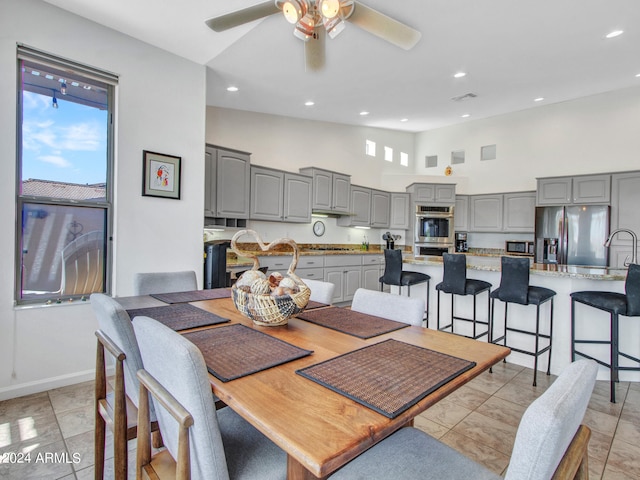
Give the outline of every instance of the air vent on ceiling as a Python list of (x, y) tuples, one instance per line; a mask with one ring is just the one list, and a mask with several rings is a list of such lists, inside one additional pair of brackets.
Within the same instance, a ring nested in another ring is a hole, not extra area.
[(465, 94), (450, 98), (452, 99), (450, 100), (456, 101), (456, 102), (474, 98), (478, 97), (477, 96), (477, 94), (470, 92)]

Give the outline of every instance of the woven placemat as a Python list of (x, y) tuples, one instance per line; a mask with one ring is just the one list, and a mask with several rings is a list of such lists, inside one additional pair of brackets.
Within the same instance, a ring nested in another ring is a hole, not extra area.
[(146, 316), (154, 319), (174, 330), (177, 331), (229, 322), (229, 319), (221, 317), (217, 315), (188, 304), (174, 304), (164, 306), (143, 308), (127, 310), (132, 319), (136, 316)]
[(226, 326), (189, 333), (184, 336), (198, 347), (202, 353), (209, 372), (224, 382), (232, 380), (276, 366), (290, 361), (310, 355), (312, 351), (299, 348), (286, 342), (240, 324)]
[(390, 418), (394, 418), (440, 387), (465, 371), (475, 366), (473, 362), (395, 340), (390, 339), (334, 358), (295, 372), (380, 413)]
[(177, 292), (158, 294), (151, 294), (152, 297), (169, 304), (180, 303), (186, 303), (198, 301), (218, 299), (231, 297), (231, 290), (228, 288), (217, 288), (215, 289), (197, 290), (193, 291)]
[(348, 309), (337, 307), (330, 307), (319, 310), (305, 311), (298, 315), (298, 318), (360, 338), (366, 339), (403, 328), (410, 326), (404, 323), (394, 321), (362, 313)]
[(306, 304), (305, 310), (309, 310), (330, 306), (327, 304), (315, 301), (309, 300), (307, 306)]

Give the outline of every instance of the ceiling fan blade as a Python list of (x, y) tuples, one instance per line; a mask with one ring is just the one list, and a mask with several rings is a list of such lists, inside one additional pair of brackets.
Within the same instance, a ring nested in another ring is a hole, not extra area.
[(409, 50), (415, 46), (421, 37), (421, 33), (414, 29), (374, 9), (356, 1), (352, 13), (346, 20), (356, 25), (364, 30), (405, 50)]
[(325, 65), (325, 52), (326, 34), (324, 28), (316, 28), (314, 37), (310, 38), (304, 45), (305, 71), (318, 71), (323, 69)]
[(209, 19), (205, 21), (208, 27), (217, 32), (221, 32), (231, 28), (257, 20), (281, 12), (273, 0), (269, 0), (240, 10), (215, 17)]

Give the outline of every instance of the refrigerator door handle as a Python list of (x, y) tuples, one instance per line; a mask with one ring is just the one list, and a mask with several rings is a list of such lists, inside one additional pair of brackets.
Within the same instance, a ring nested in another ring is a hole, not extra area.
[(567, 217), (567, 213), (565, 208), (564, 213), (562, 218), (561, 233), (561, 238), (559, 239), (560, 245), (559, 247), (560, 251), (558, 257), (558, 264), (568, 264), (568, 252), (569, 224)]

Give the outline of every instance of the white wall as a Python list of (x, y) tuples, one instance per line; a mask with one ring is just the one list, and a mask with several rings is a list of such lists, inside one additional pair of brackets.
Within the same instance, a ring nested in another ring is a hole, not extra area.
[[(457, 194), (472, 194), (535, 190), (537, 177), (635, 170), (640, 167), (640, 138), (638, 134), (640, 122), (640, 86), (531, 109), (514, 113), (424, 132), (416, 135), (417, 175), (443, 175), (444, 168), (450, 164), (451, 150), (466, 150), (465, 164), (452, 165), (454, 172), (448, 179), (457, 183)], [(497, 144), (497, 160), (480, 161), (480, 147)], [(438, 167), (428, 169), (424, 167), (425, 155), (438, 155)]]
[[(137, 271), (151, 271), (193, 269), (201, 276), (202, 249), (205, 98), (205, 68), (37, 0), (1, 0), (0, 5), (0, 104), (4, 107), (0, 113), (0, 162), (3, 167), (5, 181), (0, 191), (0, 201), (4, 207), (0, 212), (0, 247), (4, 254), (0, 258), (0, 400), (93, 377), (96, 323), (88, 303), (34, 308), (14, 308), (15, 194), (13, 178), (16, 158), (16, 43), (22, 43), (54, 54), (116, 73), (121, 77), (117, 91), (115, 207), (114, 251), (115, 255), (113, 292), (119, 295), (132, 295), (132, 274)], [(142, 174), (142, 153), (144, 149), (182, 156), (182, 197), (180, 201), (141, 196)], [(179, 95), (175, 95), (177, 85), (181, 86)]]

